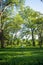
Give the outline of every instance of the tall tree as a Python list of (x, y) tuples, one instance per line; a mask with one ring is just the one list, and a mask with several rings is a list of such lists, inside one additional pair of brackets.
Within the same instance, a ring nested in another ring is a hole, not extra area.
[[(3, 14), (3, 13), (7, 7), (8, 10), (10, 9), (8, 7), (13, 7), (11, 5), (15, 6), (14, 5), (17, 7), (19, 7), (24, 4), (24, 0), (20, 1), (22, 0), (0, 0), (0, 38), (1, 44), (1, 48), (4, 48), (4, 33), (3, 22), (3, 18), (5, 22), (5, 20), (7, 19), (9, 20), (11, 21), (11, 17), (9, 18), (10, 17), (7, 18), (6, 17), (8, 16), (4, 15)], [(12, 25), (11, 23), (9, 24)], [(4, 14), (6, 14), (5, 12)], [(6, 19), (5, 19), (4, 18), (6, 18)], [(5, 24), (6, 23), (4, 23), (4, 24)]]
[(25, 22), (25, 24), (27, 27), (27, 28), (31, 29), (30, 33), (31, 32), (30, 34), (32, 35), (32, 43), (34, 47), (35, 45), (34, 33), (36, 28), (36, 24), (35, 23), (36, 19), (39, 15), (39, 13), (38, 13), (30, 8), (31, 7), (25, 7), (23, 11), (20, 12), (20, 13), (23, 18)]

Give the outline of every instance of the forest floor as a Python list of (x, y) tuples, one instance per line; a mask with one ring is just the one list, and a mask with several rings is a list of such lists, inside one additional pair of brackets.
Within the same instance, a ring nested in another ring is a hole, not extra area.
[(43, 65), (43, 48), (7, 48), (1, 49), (0, 47), (0, 65)]

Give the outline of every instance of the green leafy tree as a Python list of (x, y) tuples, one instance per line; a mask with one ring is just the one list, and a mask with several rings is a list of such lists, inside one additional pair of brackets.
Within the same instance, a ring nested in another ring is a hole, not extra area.
[[(15, 6), (15, 7), (19, 7), (20, 9), (21, 5), (23, 5), (24, 4), (24, 0), (21, 1), (21, 0), (0, 0), (0, 41), (1, 41), (1, 48), (4, 48), (4, 39), (5, 39), (5, 33), (4, 32), (7, 32), (8, 33), (9, 31), (13, 31), (14, 30), (14, 22), (12, 23), (13, 19), (10, 17), (11, 15), (9, 16), (9, 14), (6, 13), (10, 13), (11, 14), (12, 8)], [(5, 30), (8, 30), (8, 31), (5, 31)], [(13, 28), (12, 30), (10, 29)], [(5, 21), (6, 23), (4, 23)], [(16, 29), (16, 26), (15, 26)], [(7, 29), (4, 29), (7, 28)], [(5, 11), (6, 10), (6, 12)], [(7, 25), (5, 26), (5, 25)], [(12, 6), (13, 6), (13, 7)], [(8, 16), (7, 16), (8, 15)], [(7, 22), (6, 21), (7, 21)], [(9, 21), (9, 22), (8, 21)], [(9, 23), (10, 22), (10, 23)]]
[(42, 15), (38, 17), (36, 21), (37, 27), (37, 31), (39, 43), (39, 46), (42, 47), (43, 39), (43, 15)]
[[(28, 28), (31, 30), (30, 33), (32, 36), (32, 43), (34, 47), (35, 45), (34, 33), (36, 28), (36, 23), (35, 25), (36, 19), (37, 16), (38, 18), (39, 14), (40, 13), (38, 13), (30, 8), (31, 7), (25, 7), (23, 11), (20, 12), (20, 13), (24, 20), (25, 24), (27, 27)], [(29, 33), (28, 32), (28, 34), (29, 34)]]

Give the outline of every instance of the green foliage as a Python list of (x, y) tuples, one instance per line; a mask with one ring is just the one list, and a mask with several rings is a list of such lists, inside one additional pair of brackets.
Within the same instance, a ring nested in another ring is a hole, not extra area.
[[(41, 13), (35, 11), (29, 7), (28, 6), (26, 7), (22, 6), (24, 5), (24, 0), (4, 0), (6, 1), (2, 0), (2, 5), (1, 4), (0, 6), (2, 6), (2, 12), (1, 21), (0, 20), (1, 24), (1, 29), (3, 29), (4, 34), (3, 32), (4, 35), (7, 39), (11, 38), (12, 40), (13, 36), (10, 37), (11, 33), (12, 35), (16, 32), (17, 33), (20, 29), (20, 37), (21, 39), (25, 36), (27, 39), (31, 37), (30, 36), (32, 36), (32, 42), (35, 42), (35, 38), (36, 40), (35, 35), (39, 36), (39, 32), (40, 34), (43, 33), (43, 16)], [(42, 41), (43, 40), (42, 37), (43, 39), (43, 34), (41, 36)], [(30, 35), (28, 38), (26, 37), (29, 35)], [(14, 8), (15, 6), (15, 10), (14, 12)], [(15, 12), (16, 10), (16, 14)], [(6, 8), (6, 6), (7, 6), (7, 7)], [(16, 9), (16, 7), (17, 7), (17, 8)], [(3, 9), (4, 9), (4, 10), (3, 11)], [(10, 38), (8, 38), (8, 37), (9, 37)], [(19, 45), (19, 42), (18, 43)]]
[(19, 7), (24, 4), (24, 0), (20, 1), (22, 0), (2, 0), (1, 2), (0, 0), (0, 4), (2, 3), (2, 5), (1, 5), (0, 6), (2, 6), (2, 8), (1, 10), (3, 11), (5, 7), (10, 5), (14, 5), (18, 7)]
[(14, 19), (15, 25), (16, 23), (20, 25), (21, 24), (23, 24), (23, 20), (24, 21), (20, 15), (18, 14), (17, 14)]

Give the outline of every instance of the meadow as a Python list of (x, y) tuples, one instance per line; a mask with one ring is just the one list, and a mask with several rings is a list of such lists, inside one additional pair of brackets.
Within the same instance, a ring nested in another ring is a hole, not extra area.
[(43, 65), (43, 48), (7, 48), (1, 49), (0, 47), (0, 65)]

